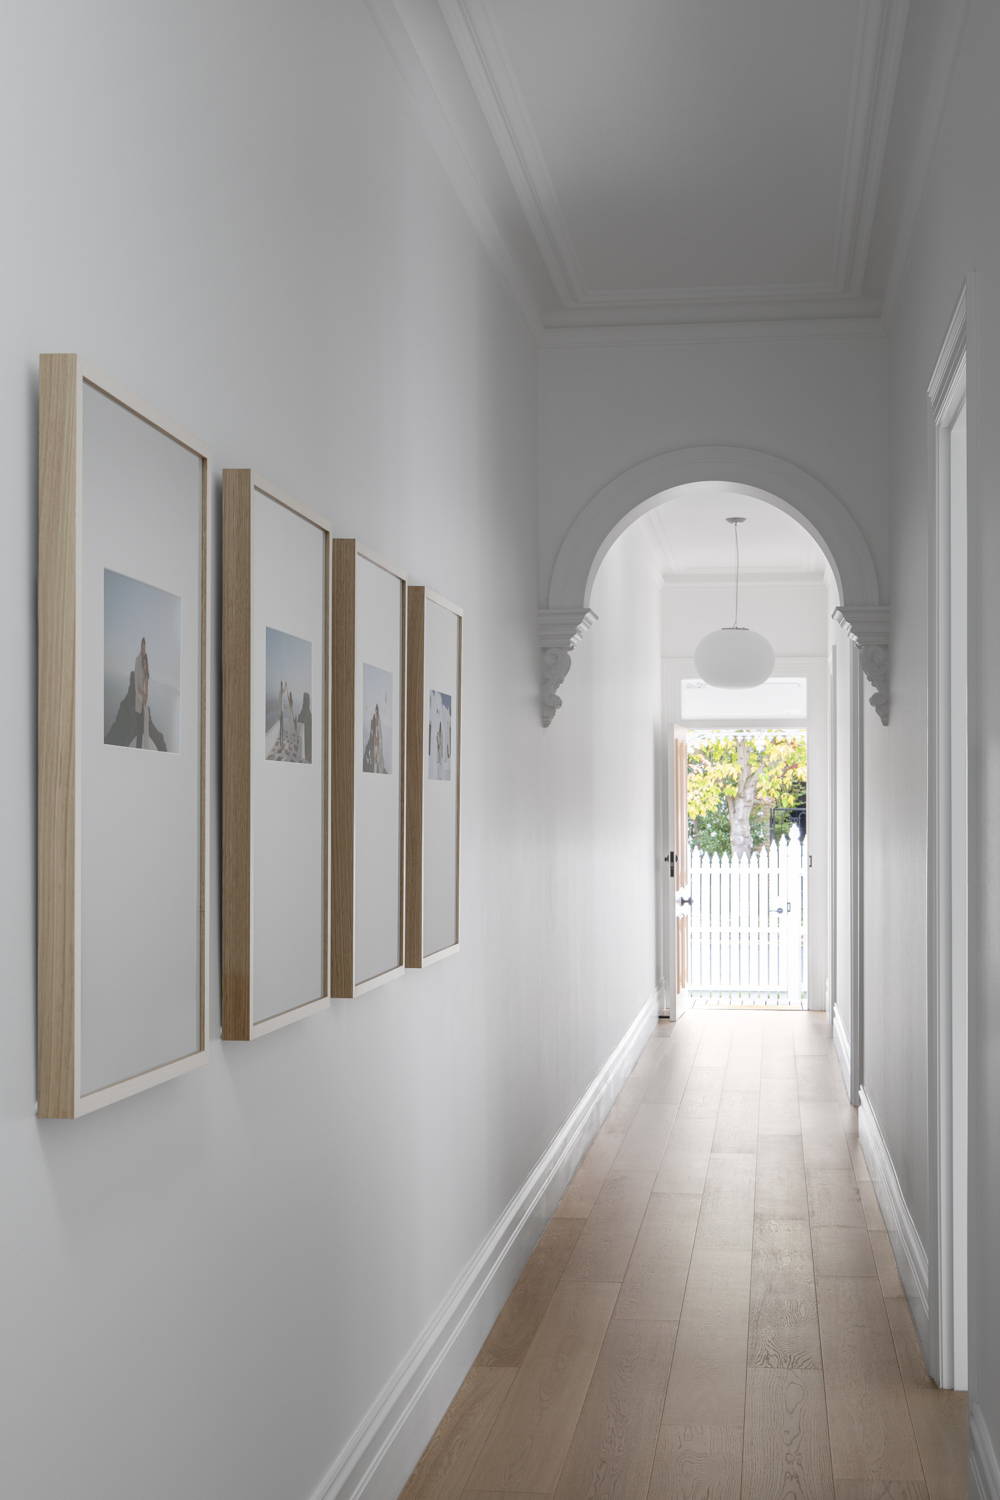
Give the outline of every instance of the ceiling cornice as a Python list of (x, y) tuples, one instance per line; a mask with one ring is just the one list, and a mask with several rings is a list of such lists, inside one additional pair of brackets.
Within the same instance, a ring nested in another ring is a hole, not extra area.
[(831, 284), (784, 287), (750, 286), (730, 288), (620, 289), (587, 287), (546, 165), (505, 49), (484, 5), (472, 17), (470, 0), (437, 0), (554, 285), (561, 306), (541, 312), (546, 327), (785, 319), (854, 318), (880, 315), (881, 300), (861, 297), (872, 232), (906, 23), (909, 0), (862, 0), (835, 245), (836, 278)]
[(536, 340), (542, 332), (539, 304), (521, 265), (482, 186), (482, 173), (466, 146), (471, 134), (463, 125), (452, 102), (436, 82), (436, 72), (423, 44), (408, 0), (366, 0), (367, 6), (416, 105), (427, 136), (498, 273), (512, 295)]
[(546, 325), (542, 337), (542, 348), (554, 350), (583, 346), (641, 346), (686, 345), (739, 341), (782, 341), (828, 339), (841, 341), (865, 339), (885, 343), (886, 334), (882, 321), (875, 313), (861, 317), (848, 317), (761, 319), (618, 324), (606, 326), (592, 323), (552, 327)]
[(908, 163), (899, 218), (894, 239), (883, 299), (882, 320), (888, 324), (891, 320), (906, 269), (914, 229), (941, 126), (961, 38), (969, 11), (970, 0), (959, 0), (956, 4), (944, 8), (942, 20), (943, 33), (940, 44), (935, 50), (930, 75), (925, 88), (916, 142)]
[(858, 296), (864, 284), (908, 14), (909, 0), (863, 0), (852, 82), (847, 137), (836, 241), (836, 282), (842, 292)]

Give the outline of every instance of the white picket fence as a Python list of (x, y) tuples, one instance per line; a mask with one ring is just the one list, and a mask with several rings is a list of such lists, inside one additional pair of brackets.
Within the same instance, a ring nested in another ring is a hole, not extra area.
[(688, 989), (694, 1004), (803, 1006), (806, 1002), (808, 949), (807, 842), (793, 825), (790, 835), (743, 859), (705, 854), (695, 848), (690, 849)]

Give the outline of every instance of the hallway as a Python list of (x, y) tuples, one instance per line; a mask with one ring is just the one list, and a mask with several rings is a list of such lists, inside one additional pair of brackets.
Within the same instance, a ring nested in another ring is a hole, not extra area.
[(966, 1495), (966, 1397), (937, 1390), (929, 1380), (822, 1014), (698, 1012), (658, 1025), (405, 1490), (402, 1500), (487, 1500), (512, 1493), (570, 1500), (775, 1500), (779, 1497), (844, 1500), (959, 1500)]

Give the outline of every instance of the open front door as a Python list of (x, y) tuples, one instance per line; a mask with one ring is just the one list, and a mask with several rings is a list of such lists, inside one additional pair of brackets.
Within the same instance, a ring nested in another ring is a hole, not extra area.
[(689, 943), (690, 879), (687, 804), (688, 747), (686, 730), (674, 727), (674, 775), (670, 866), (673, 877), (671, 894), (675, 908), (674, 927), (674, 986), (675, 996), (673, 1014), (676, 1019), (687, 1007)]

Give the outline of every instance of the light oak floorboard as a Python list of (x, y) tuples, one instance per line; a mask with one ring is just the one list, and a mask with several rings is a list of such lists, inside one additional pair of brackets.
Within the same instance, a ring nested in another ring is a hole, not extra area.
[(928, 1492), (925, 1484), (921, 1481), (862, 1481), (837, 1479), (836, 1484), (836, 1500), (928, 1500)]
[(515, 1367), (521, 1364), (571, 1256), (583, 1228), (583, 1220), (571, 1218), (554, 1218), (547, 1227), (477, 1357), (476, 1364)]
[(814, 1267), (816, 1276), (873, 1277), (877, 1275), (876, 1263), (868, 1230), (855, 1227), (814, 1225), (812, 1232)]
[(858, 1186), (852, 1170), (809, 1169), (807, 1165), (806, 1175), (810, 1222), (813, 1228), (831, 1226), (868, 1228)]
[(808, 1219), (808, 1200), (801, 1138), (797, 1135), (761, 1135), (758, 1140), (755, 1209), (756, 1215), (768, 1218)]
[(873, 1181), (859, 1181), (858, 1189), (866, 1224), (870, 1230), (879, 1231), (884, 1231), (886, 1227), (879, 1203)]
[(646, 1215), (638, 1235), (616, 1309), (616, 1317), (655, 1319), (676, 1322), (680, 1317), (701, 1203), (697, 1196), (654, 1193), (650, 1199)]
[(869, 1235), (882, 1292), (888, 1303), (889, 1299), (905, 1297), (905, 1294), (888, 1233), (881, 1230), (872, 1230)]
[(740, 1500), (743, 1434), (741, 1427), (714, 1427), (703, 1425), (677, 1426), (664, 1424), (661, 1428), (652, 1477), (648, 1491), (648, 1500)]
[(822, 1017), (795, 1014), (693, 1013), (652, 1039), (593, 1143), (406, 1491), (406, 1500), (546, 1500), (612, 1496), (617, 1500), (834, 1500), (965, 1500), (968, 1416), (965, 1396), (939, 1391), (929, 1379), (864, 1157)]
[(968, 1398), (965, 1392), (941, 1391), (935, 1386), (928, 1375), (910, 1311), (904, 1296), (886, 1297), (886, 1307), (910, 1415), (926, 1479), (932, 1500), (965, 1500), (967, 1489), (968, 1440)]
[(614, 1316), (608, 1331), (556, 1492), (557, 1500), (618, 1500), (624, 1496), (644, 1496), (651, 1472), (676, 1333), (676, 1322), (624, 1319)]
[(924, 1478), (878, 1278), (819, 1277), (817, 1287), (833, 1468), (837, 1477), (857, 1479), (895, 1479), (918, 1480)]
[(751, 1258), (749, 1252), (697, 1250), (697, 1244), (688, 1277), (663, 1419), (668, 1426), (742, 1426), (745, 1400)]
[(568, 1262), (564, 1275), (567, 1281), (621, 1282), (624, 1277), (651, 1192), (655, 1174), (649, 1171), (633, 1173), (613, 1173), (606, 1181)]
[(823, 1377), (821, 1371), (756, 1368), (749, 1371), (744, 1436), (742, 1500), (834, 1500), (834, 1494)]
[(726, 1088), (721, 1097), (712, 1146), (713, 1153), (756, 1153), (760, 1094), (750, 1091), (730, 1091)]
[(762, 1083), (759, 1108), (759, 1136), (798, 1136), (801, 1126), (797, 1084), (793, 1073), (790, 1077), (767, 1080)]
[(516, 1376), (515, 1369), (489, 1368), (475, 1366), (465, 1379), (401, 1495), (399, 1500), (458, 1500), (462, 1495), (476, 1460)]
[(754, 1213), (756, 1158), (750, 1154), (713, 1153), (710, 1159), (702, 1199), (702, 1205), (696, 1239), (699, 1250), (748, 1251), (752, 1248)]
[(522, 1366), (518, 1372), (469, 1480), (469, 1489), (551, 1492), (554, 1488), (569, 1449), (619, 1290), (618, 1284), (583, 1284), (564, 1281), (557, 1289)]
[(621, 1145), (622, 1136), (606, 1135), (601, 1131), (586, 1154), (556, 1210), (555, 1217), (588, 1218), (604, 1185)]

